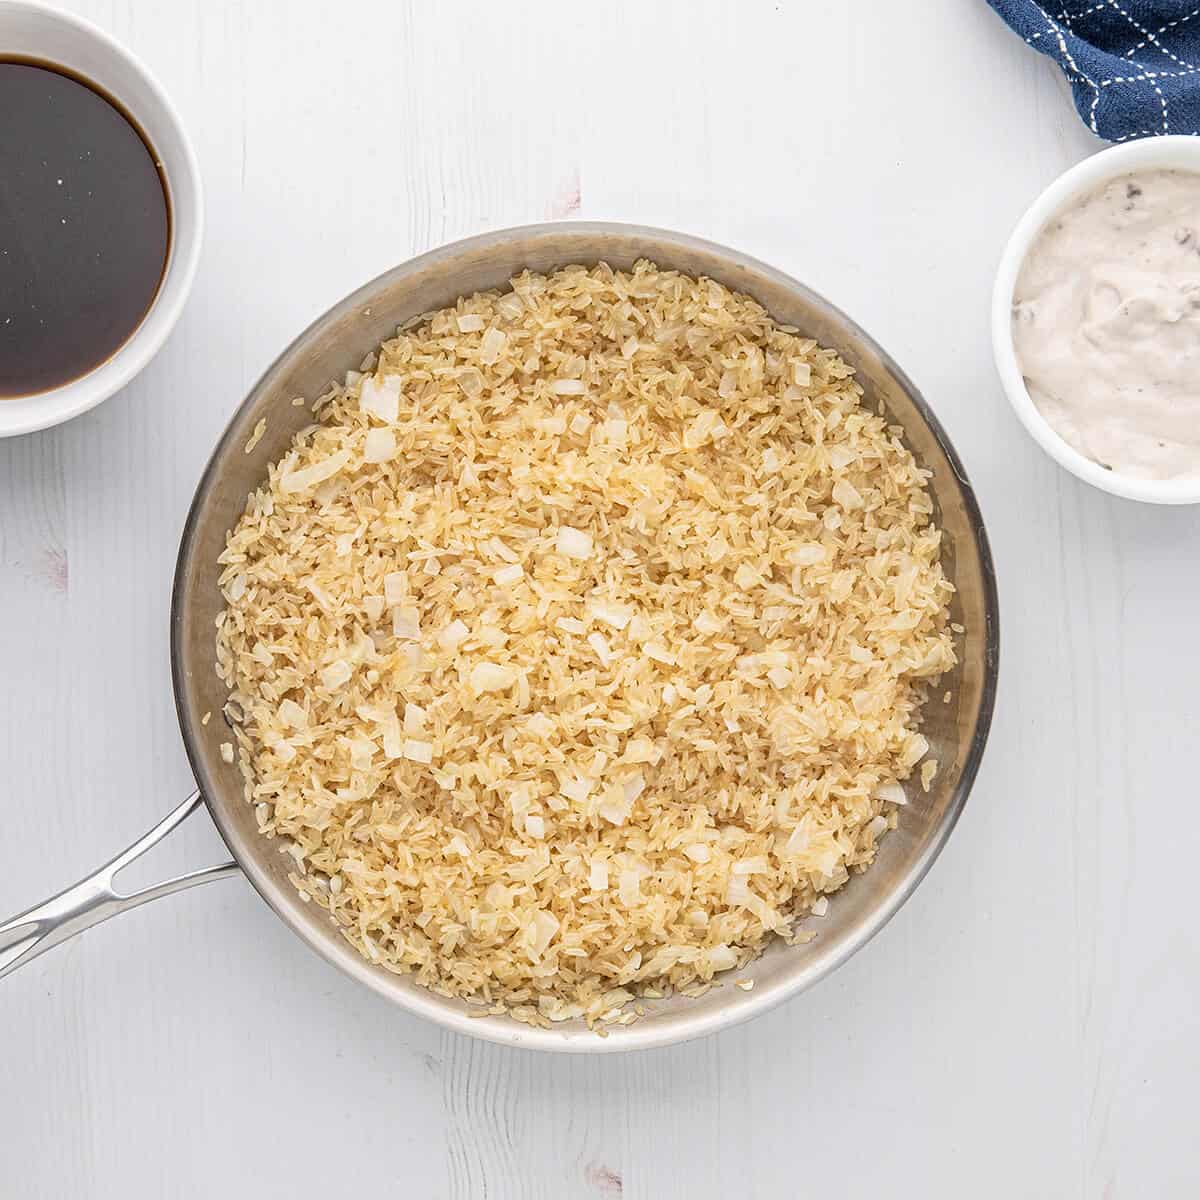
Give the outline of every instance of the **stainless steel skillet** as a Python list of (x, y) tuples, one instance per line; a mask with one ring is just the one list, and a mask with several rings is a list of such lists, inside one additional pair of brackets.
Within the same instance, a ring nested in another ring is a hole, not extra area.
[[(979, 509), (953, 447), (920, 394), (887, 355), (853, 322), (809, 289), (757, 260), (693, 237), (643, 227), (573, 222), (495, 232), (443, 247), (387, 272), (337, 305), (300, 335), (258, 382), (227, 427), (199, 483), (182, 537), (173, 589), (171, 648), (174, 690), (181, 731), (199, 790), (120, 856), (77, 885), (0, 926), (0, 976), (83, 929), (157, 897), (241, 871), (289, 927), (324, 959), (400, 1006), (452, 1029), (499, 1042), (550, 1050), (597, 1052), (652, 1047), (712, 1032), (765, 1010), (829, 974), (880, 929), (921, 881), (958, 818), (976, 774), (990, 725), (998, 667), (998, 603), (990, 553)], [(314, 398), (406, 320), (480, 289), (501, 288), (518, 271), (602, 260), (623, 268), (644, 257), (694, 275), (709, 275), (758, 299), (779, 322), (795, 325), (854, 364), (870, 404), (884, 406), (920, 462), (932, 472), (931, 486), (945, 538), (944, 564), (957, 589), (952, 616), (963, 628), (959, 666), (944, 683), (953, 700), (929, 706), (925, 732), (942, 767), (929, 794), (913, 788), (897, 830), (884, 839), (876, 863), (837, 894), (815, 940), (802, 946), (775, 945), (744, 974), (756, 981), (752, 992), (722, 986), (697, 999), (675, 997), (648, 1006), (647, 1017), (602, 1039), (576, 1022), (545, 1031), (503, 1017), (470, 1018), (465, 1007), (361, 959), (318, 906), (303, 903), (287, 877), (293, 861), (260, 835), (236, 770), (221, 759), (220, 745), (232, 739), (221, 714), (227, 697), (214, 669), (214, 621), (221, 608), (216, 559), (249, 494), (311, 414), (291, 404), (293, 397)], [(115, 875), (204, 803), (236, 861), (196, 871), (131, 895), (116, 891)], [(263, 418), (266, 432), (248, 454), (245, 448)]]

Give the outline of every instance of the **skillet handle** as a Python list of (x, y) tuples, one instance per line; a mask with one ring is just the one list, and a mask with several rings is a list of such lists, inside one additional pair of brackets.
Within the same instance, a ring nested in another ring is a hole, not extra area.
[(196, 791), (141, 838), (91, 875), (46, 901), (0, 924), (0, 978), (61, 942), (98, 923), (154, 899), (210, 881), (231, 876), (240, 872), (237, 864), (232, 861), (179, 876), (130, 894), (119, 893), (114, 886), (115, 875), (161, 840), (202, 804), (201, 794)]

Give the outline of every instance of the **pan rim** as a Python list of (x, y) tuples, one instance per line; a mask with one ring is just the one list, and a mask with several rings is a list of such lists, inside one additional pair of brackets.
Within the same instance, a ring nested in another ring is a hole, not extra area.
[[(680, 1043), (714, 1033), (766, 1012), (833, 973), (883, 929), (925, 878), (956, 826), (979, 771), (994, 715), (999, 666), (999, 604), (993, 557), (977, 498), (953, 444), (919, 389), (893, 359), (858, 323), (807, 285), (751, 255), (694, 235), (637, 224), (601, 221), (559, 221), (506, 228), (447, 243), (382, 272), (344, 297), (306, 326), (266, 368), (231, 415), (197, 483), (183, 527), (173, 579), (170, 624), (171, 674), (178, 722), (188, 760), (209, 813), (224, 842), (258, 894), (294, 934), (323, 959), (394, 1004), (450, 1030), (499, 1044), (546, 1051), (585, 1053), (616, 1053)], [(710, 255), (766, 278), (821, 310), (878, 359), (917, 410), (954, 472), (980, 566), (984, 620), (982, 676), (977, 716), (958, 782), (943, 816), (919, 854), (883, 900), (824, 959), (806, 965), (759, 992), (735, 992), (736, 1001), (672, 1024), (635, 1023), (619, 1031), (619, 1036), (601, 1037), (590, 1031), (547, 1029), (525, 1025), (509, 1017), (474, 1017), (448, 1009), (434, 993), (417, 984), (405, 992), (391, 987), (392, 975), (364, 960), (348, 942), (323, 940), (291, 916), (276, 898), (277, 886), (243, 847), (216, 795), (210, 761), (185, 700), (183, 592), (205, 502), (231, 453), (240, 450), (235, 435), (243, 418), (314, 334), (364, 305), (379, 292), (438, 263), (513, 241), (571, 234), (616, 235), (652, 241)]]

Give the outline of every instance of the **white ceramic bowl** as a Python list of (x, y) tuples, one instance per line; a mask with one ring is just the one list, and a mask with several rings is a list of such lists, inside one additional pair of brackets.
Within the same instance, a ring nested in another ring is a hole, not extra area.
[(1133, 478), (1104, 468), (1072, 448), (1051, 426), (1036, 407), (1025, 385), (1015, 352), (1012, 334), (1012, 302), (1017, 276), (1031, 246), (1046, 224), (1076, 199), (1116, 177), (1141, 169), (1176, 169), (1200, 172), (1200, 138), (1189, 136), (1164, 136), (1126, 143), (1103, 150), (1066, 171), (1043, 191), (1019, 221), (1003, 253), (993, 289), (991, 321), (995, 360), (1004, 389), (1018, 417), (1043, 450), (1078, 478), (1111, 494), (1130, 499), (1163, 504), (1200, 503), (1200, 479), (1162, 481)]
[(0, 401), (0, 437), (21, 434), (53, 426), (96, 406), (130, 382), (159, 350), (181, 314), (198, 266), (203, 227), (202, 187), (196, 158), (179, 118), (168, 97), (144, 66), (106, 33), (84, 20), (27, 0), (0, 0), (0, 55), (32, 58), (63, 66), (96, 83), (134, 117), (159, 156), (166, 181), (171, 214), (171, 233), (166, 270), (153, 304), (136, 330), (114, 355), (83, 376), (61, 386), (37, 394)]

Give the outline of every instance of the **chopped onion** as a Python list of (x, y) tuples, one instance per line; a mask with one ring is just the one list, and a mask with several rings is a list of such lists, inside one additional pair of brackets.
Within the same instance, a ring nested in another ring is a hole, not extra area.
[(559, 791), (570, 800), (577, 803), (581, 803), (589, 796), (594, 786), (594, 781), (586, 776), (576, 776), (561, 782)]
[(531, 814), (526, 817), (524, 823), (525, 832), (531, 837), (538, 839), (544, 838), (545, 834), (545, 830), (544, 819), (540, 816)]
[(632, 802), (625, 799), (623, 788), (619, 785), (614, 785), (606, 790), (604, 800), (596, 807), (598, 815), (615, 826), (622, 826), (628, 818)]
[(738, 964), (739, 956), (735, 949), (723, 943), (714, 947), (709, 948), (705, 953), (708, 964), (714, 972), (731, 969)]
[(389, 759), (397, 759), (403, 757), (403, 740), (401, 734), (399, 721), (394, 714), (382, 724), (383, 735), (382, 739), (384, 754)]
[(408, 587), (407, 576), (402, 572), (390, 572), (384, 576), (384, 599), (387, 606), (392, 607), (401, 603), (408, 596)]
[(400, 639), (411, 641), (419, 640), (421, 635), (418, 610), (412, 605), (400, 605), (392, 609), (393, 635)]
[(404, 713), (404, 729), (406, 734), (413, 735), (422, 732), (425, 726), (427, 715), (426, 710), (411, 702), (406, 702)]
[(487, 662), (475, 664), (470, 673), (470, 685), (475, 692), (480, 693), (506, 690), (516, 682), (517, 673), (513, 667)]
[(747, 590), (754, 588), (762, 583), (762, 575), (747, 563), (743, 563), (738, 566), (734, 576), (734, 582), (740, 589)]
[(405, 759), (419, 763), (428, 764), (432, 762), (433, 750), (432, 742), (410, 738), (405, 740), (402, 754)]
[(811, 910), (813, 915), (817, 917), (822, 917), (826, 915), (829, 907), (829, 903), (828, 898), (822, 895), (813, 904)]
[(509, 564), (497, 569), (493, 572), (493, 579), (498, 585), (506, 586), (516, 583), (524, 577), (524, 569), (518, 564)]
[(455, 619), (441, 631), (438, 637), (439, 642), (445, 649), (453, 649), (469, 636), (469, 629), (462, 620)]
[(391, 429), (382, 429), (372, 428), (366, 435), (364, 442), (364, 462), (373, 464), (389, 461), (395, 456), (396, 450), (395, 435)]
[(839, 479), (833, 484), (832, 493), (833, 499), (845, 510), (857, 509), (863, 505), (863, 498), (861, 494), (854, 486), (844, 479)]
[(699, 864), (703, 864), (709, 862), (711, 858), (711, 851), (708, 845), (701, 842), (697, 842), (689, 845), (684, 848), (685, 855), (693, 861)]
[(483, 365), (490, 365), (498, 361), (506, 348), (508, 339), (504, 332), (493, 327), (487, 330), (481, 340), (479, 360)]
[(308, 714), (302, 707), (290, 699), (284, 699), (279, 707), (278, 714), (282, 723), (292, 728), (298, 729), (308, 727)]
[(356, 770), (365, 770), (369, 768), (372, 762), (375, 750), (374, 743), (366, 738), (354, 738), (349, 743), (351, 767)]
[(803, 543), (792, 548), (787, 554), (788, 561), (794, 565), (801, 566), (813, 565), (826, 561), (827, 553), (825, 546), (820, 543)]
[(345, 660), (338, 659), (323, 669), (320, 673), (320, 680), (323, 686), (331, 691), (339, 688), (349, 680), (353, 670)]
[(370, 377), (363, 380), (360, 392), (360, 410), (386, 423), (394, 423), (398, 418), (401, 387), (401, 377), (392, 375), (380, 380)]
[(581, 435), (587, 432), (593, 422), (591, 416), (585, 413), (579, 412), (571, 420), (569, 426), (570, 430), (577, 435)]
[(850, 447), (843, 443), (838, 443), (829, 448), (829, 463), (836, 470), (841, 470), (855, 461), (858, 456)]
[(309, 491), (317, 485), (329, 479), (340, 471), (350, 459), (350, 450), (343, 450), (309, 467), (287, 472), (281, 476), (279, 485), (282, 492), (286, 494), (292, 494)]
[(603, 665), (607, 666), (611, 663), (613, 656), (612, 652), (605, 638), (596, 631), (588, 636), (587, 641), (592, 648)]
[(556, 546), (557, 552), (567, 557), (581, 560), (590, 557), (593, 551), (593, 540), (590, 533), (567, 526), (561, 526), (557, 532)]
[(631, 615), (627, 610), (617, 607), (600, 604), (592, 604), (588, 610), (589, 614), (593, 619), (609, 625), (619, 631), (625, 629), (631, 619)]
[(647, 657), (666, 665), (674, 665), (676, 661), (675, 657), (661, 643), (653, 642), (647, 642), (643, 648), (644, 652)]
[(618, 892), (621, 903), (628, 907), (633, 905), (641, 898), (641, 883), (642, 873), (634, 869), (626, 869), (621, 871), (619, 877)]
[(478, 314), (462, 314), (457, 316), (456, 321), (460, 333), (464, 333), (475, 332), (483, 329), (485, 324), (483, 317)]
[(529, 925), (530, 939), (529, 943), (531, 955), (534, 959), (541, 958), (560, 927), (560, 921), (546, 910), (540, 910), (535, 912)]
[(585, 393), (586, 389), (583, 381), (576, 379), (559, 379), (552, 382), (551, 389), (556, 395), (581, 395)]
[(607, 860), (595, 858), (591, 861), (589, 873), (589, 888), (594, 891), (605, 891), (609, 885), (609, 868)]
[(900, 783), (895, 781), (881, 782), (876, 788), (874, 794), (875, 798), (884, 802), (902, 806), (907, 804), (907, 798), (904, 789)]

